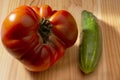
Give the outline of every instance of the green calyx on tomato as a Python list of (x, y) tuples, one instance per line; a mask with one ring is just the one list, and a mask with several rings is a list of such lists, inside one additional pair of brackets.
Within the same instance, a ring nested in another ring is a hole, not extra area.
[(77, 38), (78, 32), (77, 26), (75, 21), (72, 15), (68, 12), (64, 10), (52, 10), (50, 6), (46, 5), (42, 5), (41, 7), (33, 6), (32, 7), (24, 5), (19, 7), (14, 10), (9, 14), (8, 15), (3, 22), (1, 32), (1, 36), (2, 42), (6, 49), (11, 54), (16, 58), (22, 63), (23, 63), (28, 70), (33, 71), (43, 71), (54, 65), (60, 58), (64, 55), (66, 48), (73, 46)]
[(52, 25), (49, 20), (47, 20), (44, 18), (42, 18), (42, 20), (40, 24), (40, 28), (38, 29), (38, 33), (39, 31), (41, 38), (42, 36), (43, 42), (44, 43), (46, 43), (49, 39), (49, 35), (50, 37)]

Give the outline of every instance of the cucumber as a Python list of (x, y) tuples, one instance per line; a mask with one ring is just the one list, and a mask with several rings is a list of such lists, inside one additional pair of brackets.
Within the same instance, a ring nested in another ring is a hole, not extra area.
[(101, 30), (96, 18), (92, 13), (85, 10), (83, 10), (81, 16), (82, 34), (83, 32), (82, 41), (82, 42), (79, 47), (79, 58), (80, 68), (82, 71), (83, 72), (86, 74), (90, 73), (94, 71), (96, 67), (99, 62), (100, 57), (102, 53), (102, 39)]

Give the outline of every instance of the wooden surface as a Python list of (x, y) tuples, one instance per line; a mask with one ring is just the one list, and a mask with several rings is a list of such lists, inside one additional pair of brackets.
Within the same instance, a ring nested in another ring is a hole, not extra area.
[(94, 13), (95, 16), (99, 19), (99, 23), (101, 27), (102, 31), (103, 45), (103, 52), (98, 66), (92, 74), (86, 75), (82, 74), (82, 73), (79, 68), (78, 55), (78, 47), (80, 42), (80, 38), (79, 36), (74, 46), (68, 49), (67, 50), (65, 56), (55, 65), (51, 68), (43, 72), (36, 73), (30, 72), (25, 69), (21, 63), (20, 63), (10, 55), (7, 53), (0, 41), (0, 80), (120, 80), (120, 0), (0, 0), (0, 29), (3, 20), (8, 13), (20, 5), (36, 5), (41, 6), (42, 4), (46, 4), (50, 5), (53, 9), (64, 9), (69, 11), (74, 17), (77, 23), (79, 31), (79, 35), (81, 31), (81, 12), (84, 8), (85, 9)]

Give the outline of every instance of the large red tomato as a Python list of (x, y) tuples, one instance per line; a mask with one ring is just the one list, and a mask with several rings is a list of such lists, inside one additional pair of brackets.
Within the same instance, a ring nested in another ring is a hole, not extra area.
[(58, 10), (60, 11), (52, 10), (48, 5), (44, 5), (40, 7), (41, 8), (34, 6), (35, 7), (25, 6), (21, 6), (12, 11), (5, 19), (2, 26), (2, 39), (1, 37), (2, 41), (3, 44), (9, 52), (11, 54), (24, 64), (27, 69), (31, 71), (42, 71), (47, 69), (51, 66), (56, 63), (57, 60), (61, 58), (64, 54), (65, 53), (65, 49), (73, 45), (75, 42), (77, 38), (78, 32), (77, 28), (76, 23), (72, 15), (68, 12), (64, 10)]

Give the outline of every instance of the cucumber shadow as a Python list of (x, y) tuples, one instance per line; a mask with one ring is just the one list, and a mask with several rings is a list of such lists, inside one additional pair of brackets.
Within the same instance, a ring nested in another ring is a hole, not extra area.
[(99, 62), (98, 63), (98, 64), (95, 69), (92, 73), (85, 75), (87, 74), (81, 74), (83, 78), (81, 79), (89, 80), (93, 80), (98, 78), (99, 77), (103, 79), (105, 78), (109, 80), (110, 79), (113, 77), (110, 75), (117, 75), (114, 78), (114, 80), (119, 80), (120, 78), (118, 75), (120, 74), (120, 71), (118, 71), (120, 66), (119, 67), (120, 63), (119, 61), (118, 61), (120, 57), (117, 56), (120, 55), (120, 33), (118, 28), (117, 30), (118, 26), (113, 26), (101, 20), (99, 20), (98, 23), (99, 23), (102, 34), (102, 54)]

